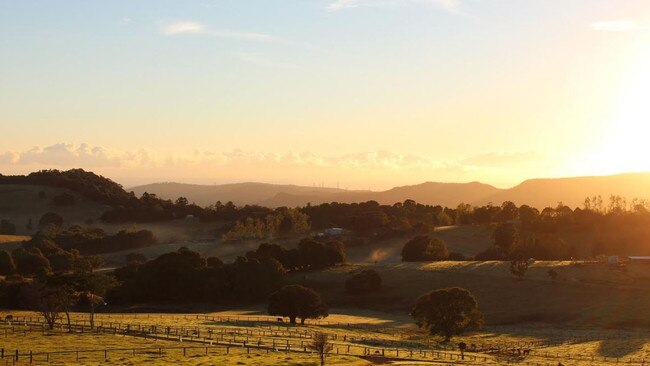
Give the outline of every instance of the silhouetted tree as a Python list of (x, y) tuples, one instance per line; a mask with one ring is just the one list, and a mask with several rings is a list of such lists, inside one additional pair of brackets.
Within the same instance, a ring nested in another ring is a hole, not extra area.
[(209, 267), (218, 268), (218, 267), (222, 267), (224, 264), (224, 263), (220, 258), (216, 257), (208, 257), (206, 260), (208, 268)]
[(558, 276), (558, 272), (555, 270), (553, 269), (551, 269), (547, 271), (547, 273), (553, 282), (554, 281), (556, 280)]
[(26, 276), (45, 276), (51, 272), (51, 267), (49, 261), (38, 248), (31, 248), (29, 249), (19, 248), (12, 251), (12, 256), (17, 269), (17, 273)]
[(56, 322), (59, 318), (61, 313), (69, 306), (71, 299), (67, 297), (68, 294), (57, 287), (48, 285), (47, 283), (39, 281), (34, 281), (24, 288), (23, 297), (25, 301), (31, 309), (41, 314), (48, 325), (49, 329), (53, 329)]
[(502, 204), (499, 217), (500, 221), (505, 222), (516, 219), (518, 217), (519, 211), (517, 207), (514, 203), (509, 201), (506, 201)]
[(331, 266), (337, 264), (346, 262), (346, 258), (345, 245), (342, 241), (331, 241), (326, 244), (326, 249), (328, 261), (328, 265)]
[(312, 289), (298, 285), (287, 285), (270, 295), (268, 306), (268, 314), (273, 315), (288, 317), (291, 323), (295, 325), (297, 317), (301, 320), (301, 324), (304, 324), (305, 319), (317, 319), (329, 316), (327, 306), (322, 300), (320, 295)]
[(381, 277), (378, 272), (372, 269), (368, 269), (353, 275), (345, 281), (345, 285), (346, 291), (353, 294), (362, 294), (377, 291), (381, 289), (382, 281)]
[(409, 262), (426, 261), (443, 260), (448, 258), (449, 254), (446, 245), (442, 240), (437, 238), (432, 239), (427, 236), (420, 236), (412, 239), (405, 244), (402, 251), (402, 261)]
[(510, 272), (517, 277), (519, 281), (521, 281), (525, 275), (527, 271), (529, 266), (529, 262), (526, 260), (520, 259), (518, 260), (513, 260), (511, 263), (510, 268)]
[(461, 359), (464, 360), (464, 355), (465, 351), (467, 348), (467, 344), (464, 342), (460, 342), (458, 345), (458, 347), (461, 353)]
[(494, 231), (493, 236), (494, 242), (494, 246), (500, 249), (500, 251), (506, 255), (508, 255), (515, 245), (517, 245), (519, 238), (518, 231), (515, 225), (508, 223), (502, 223), (497, 226)]
[(320, 332), (314, 333), (313, 339), (309, 347), (311, 349), (315, 351), (319, 355), (320, 361), (320, 366), (326, 366), (326, 355), (333, 349), (333, 345), (329, 342), (329, 337), (326, 333)]
[(476, 329), (482, 325), (482, 315), (479, 310), (477, 301), (471, 293), (467, 290), (462, 288), (455, 287), (432, 291), (420, 297), (417, 301), (411, 313), (418, 326), (429, 331), (432, 335), (437, 334), (443, 336), (447, 342), (452, 336), (461, 334), (467, 330)]
[(73, 270), (76, 261), (78, 256), (78, 252), (68, 252), (62, 250), (58, 252), (50, 255), (47, 258), (50, 263), (53, 272), (57, 273), (60, 272), (67, 272)]

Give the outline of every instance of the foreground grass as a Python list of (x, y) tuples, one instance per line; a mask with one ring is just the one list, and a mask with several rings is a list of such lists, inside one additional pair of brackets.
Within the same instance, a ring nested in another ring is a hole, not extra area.
[[(18, 327), (14, 333), (4, 335), (4, 328), (0, 328), (0, 346), (4, 348), (6, 357), (13, 354), (18, 349), (20, 354), (19, 362), (29, 363), (29, 351), (34, 353), (33, 362), (39, 364), (48, 361), (54, 365), (138, 365), (142, 364), (171, 365), (318, 365), (318, 355), (310, 354), (258, 351), (252, 350), (248, 353), (244, 348), (232, 347), (226, 352), (225, 347), (208, 348), (207, 351), (199, 345), (168, 341), (143, 339), (139, 338), (85, 333), (46, 332), (45, 334), (39, 331), (23, 333)], [(350, 365), (357, 366), (365, 365), (369, 363), (356, 357), (332, 355), (328, 357), (328, 365)], [(55, 352), (80, 351), (78, 362), (76, 352), (62, 353)], [(180, 347), (189, 347), (184, 351)], [(42, 354), (50, 351), (49, 355)]]

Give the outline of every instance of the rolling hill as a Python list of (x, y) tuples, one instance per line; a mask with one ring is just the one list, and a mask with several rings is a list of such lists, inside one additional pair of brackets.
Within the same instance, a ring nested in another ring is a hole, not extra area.
[(317, 204), (332, 202), (349, 203), (374, 200), (382, 204), (391, 204), (409, 199), (426, 204), (439, 204), (447, 206), (454, 206), (461, 202), (471, 202), (499, 192), (497, 188), (476, 182), (463, 184), (455, 183), (442, 183), (429, 182), (417, 185), (398, 187), (385, 191), (376, 192), (370, 191), (357, 191), (329, 188), (310, 187), (290, 185), (278, 185), (259, 183), (247, 183), (220, 185), (197, 185), (174, 183), (159, 183), (136, 187), (130, 189), (138, 196), (145, 192), (154, 193), (163, 199), (175, 199), (183, 195), (191, 202), (204, 206), (220, 201), (224, 202), (231, 201), (237, 205), (254, 204), (271, 207), (288, 206), (303, 206), (308, 203)]
[(538, 179), (528, 180), (512, 188), (502, 189), (478, 182), (464, 183), (446, 183), (428, 182), (416, 185), (397, 187), (384, 191), (360, 191), (291, 185), (280, 185), (261, 183), (244, 183), (220, 185), (198, 185), (175, 183), (159, 183), (135, 187), (130, 189), (138, 196), (145, 192), (154, 193), (165, 199), (174, 199), (183, 196), (200, 205), (205, 206), (220, 201), (224, 202), (231, 201), (237, 205), (254, 204), (271, 207), (287, 206), (291, 207), (332, 202), (349, 203), (374, 200), (382, 204), (391, 204), (409, 199), (425, 204), (454, 207), (461, 203), (470, 203), (474, 205), (482, 205), (490, 203), (498, 205), (505, 201), (512, 201), (519, 205), (526, 204), (539, 208), (556, 205), (560, 201), (569, 206), (576, 207), (582, 206), (585, 198), (597, 195), (601, 195), (606, 203), (609, 195), (618, 195), (628, 198), (650, 199), (650, 173), (632, 173), (609, 176)]
[(631, 173), (608, 176), (603, 176), (545, 179), (534, 179), (528, 180), (510, 189), (503, 190), (479, 200), (470, 202), (479, 205), (490, 203), (499, 204), (505, 201), (512, 201), (519, 205), (524, 204), (539, 208), (550, 206), (556, 206), (559, 201), (571, 207), (581, 207), (586, 197), (601, 196), (606, 205), (610, 195), (619, 195), (630, 200), (635, 198), (642, 199), (650, 199), (650, 173)]
[[(341, 189), (299, 186), (295, 185), (280, 185), (261, 183), (242, 183), (219, 185), (201, 185), (177, 183), (157, 183), (130, 188), (138, 197), (146, 192), (155, 194), (161, 198), (174, 200), (181, 196), (187, 197), (189, 201), (204, 206), (210, 205), (220, 201), (224, 203), (230, 201), (238, 205), (259, 204), (265, 200), (269, 200), (279, 194), (286, 195), (288, 200), (291, 196), (302, 197), (308, 199), (313, 197), (328, 196), (334, 197), (338, 194), (346, 194), (352, 192)], [(287, 205), (283, 203), (279, 205)]]
[[(111, 207), (94, 201), (76, 192), (67, 189), (37, 185), (15, 184), (0, 184), (0, 219), (8, 220), (16, 225), (18, 234), (23, 235), (33, 234), (37, 228), (40, 217), (47, 212), (55, 212), (62, 216), (66, 225), (82, 224), (89, 219), (97, 220), (103, 212)], [(75, 204), (70, 206), (54, 206), (51, 201), (53, 197), (65, 193), (75, 197)], [(29, 230), (25, 227), (30, 218), (33, 223), (33, 229)], [(43, 192), (43, 198), (39, 197), (39, 192)]]

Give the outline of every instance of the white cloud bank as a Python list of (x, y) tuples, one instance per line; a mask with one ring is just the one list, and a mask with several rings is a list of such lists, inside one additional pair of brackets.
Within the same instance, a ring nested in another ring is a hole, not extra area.
[(93, 171), (118, 180), (127, 178), (132, 183), (139, 183), (164, 180), (173, 180), (199, 182), (230, 181), (260, 181), (302, 184), (310, 184), (315, 181), (341, 182), (351, 188), (389, 188), (396, 185), (417, 183), (429, 180), (438, 181), (462, 181), (479, 180), (499, 184), (519, 183), (521, 179), (540, 174), (538, 170), (555, 165), (549, 163), (549, 158), (533, 153), (494, 153), (464, 158), (442, 160), (420, 155), (398, 153), (387, 151), (376, 151), (334, 155), (324, 155), (311, 152), (291, 152), (277, 153), (246, 151), (237, 149), (229, 151), (196, 151), (180, 153), (162, 153), (151, 150), (118, 151), (86, 144), (79, 145), (61, 143), (43, 147), (36, 147), (23, 151), (12, 151), (0, 152), (0, 174), (22, 174), (41, 169), (60, 169), (81, 168)]

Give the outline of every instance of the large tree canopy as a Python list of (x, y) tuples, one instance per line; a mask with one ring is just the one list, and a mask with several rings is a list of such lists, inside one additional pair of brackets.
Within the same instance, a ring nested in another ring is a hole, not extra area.
[(300, 318), (302, 324), (306, 319), (316, 319), (323, 318), (328, 316), (328, 310), (327, 306), (322, 300), (320, 295), (312, 289), (298, 285), (288, 285), (271, 294), (269, 298), (268, 311), (269, 315), (275, 315), (289, 318), (292, 324), (296, 324), (296, 318)]
[(478, 308), (478, 303), (472, 294), (467, 289), (455, 287), (432, 291), (420, 297), (412, 311), (411, 315), (415, 319), (418, 326), (429, 331), (432, 335), (436, 334), (445, 337), (446, 341), (450, 340), (452, 336), (462, 334), (464, 331), (479, 328), (482, 323), (482, 315)]
[(419, 236), (412, 239), (405, 244), (402, 251), (402, 261), (409, 262), (425, 261), (444, 260), (450, 256), (445, 242), (438, 238), (432, 239), (427, 236)]

